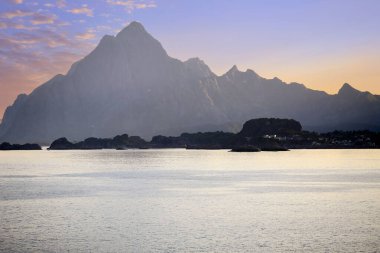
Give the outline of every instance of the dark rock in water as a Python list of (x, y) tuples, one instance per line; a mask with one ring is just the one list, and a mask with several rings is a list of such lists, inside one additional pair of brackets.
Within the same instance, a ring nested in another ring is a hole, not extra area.
[(181, 142), (185, 144), (187, 149), (226, 149), (231, 148), (235, 146), (239, 143), (239, 138), (236, 134), (223, 132), (221, 130), (216, 132), (208, 132), (202, 133), (200, 132), (191, 134), (189, 133), (185, 133), (181, 134), (179, 138), (180, 138)]
[[(247, 121), (240, 133), (236, 134), (219, 131), (213, 132), (184, 133), (177, 137), (157, 135), (153, 137), (151, 141), (147, 142), (139, 136), (118, 135), (113, 138), (97, 138), (91, 137), (77, 143), (71, 143), (65, 138), (61, 138), (54, 141), (49, 149), (116, 149), (121, 150), (131, 148), (141, 149), (154, 148), (175, 148), (198, 149), (231, 149), (235, 152), (279, 151), (288, 151), (288, 149), (323, 148), (380, 148), (380, 133), (368, 131), (352, 131), (348, 132), (340, 131), (336, 131), (329, 133), (319, 134), (314, 132), (302, 131), (302, 127), (298, 121), (288, 119), (262, 118)], [(4, 142), (3, 149), (7, 148), (10, 144)]]
[(126, 134), (122, 135), (118, 135), (113, 138), (98, 138), (92, 137), (88, 138), (83, 141), (76, 143), (72, 143), (65, 138), (61, 138), (54, 141), (49, 148), (51, 150), (77, 149), (81, 149), (85, 150), (92, 149), (116, 149), (121, 150), (129, 148), (142, 148), (147, 147), (147, 142), (141, 138), (137, 136), (130, 136), (130, 137)]
[(261, 151), (288, 151), (290, 150), (282, 146), (276, 145), (272, 145), (274, 146), (264, 146), (260, 147)]
[(225, 149), (230, 148), (238, 143), (239, 137), (232, 133), (228, 133), (220, 131), (215, 132), (208, 132), (188, 133), (184, 133), (177, 137), (168, 137), (159, 135), (153, 137), (150, 143), (151, 147), (158, 148), (175, 148), (198, 149)]
[(288, 119), (266, 118), (261, 118), (257, 119), (253, 119), (248, 121), (244, 123), (243, 128), (238, 134), (239, 136), (248, 137), (260, 137), (266, 135), (290, 135), (299, 133), (302, 131), (302, 127), (299, 122), (292, 119)]
[(130, 136), (128, 139), (128, 146), (138, 148), (142, 148), (146, 146), (147, 144), (147, 142), (145, 140), (138, 136)]
[(128, 134), (122, 134), (124, 135), (119, 135), (115, 136), (112, 140), (113, 145), (117, 147), (115, 148), (119, 150), (124, 150), (128, 144), (129, 138)]
[(274, 139), (270, 139), (264, 138), (258, 137), (260, 138), (252, 138), (248, 143), (251, 145), (256, 146), (263, 151), (288, 151), (288, 149), (282, 145), (281, 145), (279, 140)]
[(4, 143), (0, 144), (0, 150), (40, 150), (42, 149), (40, 145), (36, 144), (32, 144), (28, 143), (22, 145), (18, 144), (11, 144), (7, 142), (2, 142)]
[(159, 135), (153, 137), (150, 143), (151, 147), (158, 148), (182, 148), (186, 147), (186, 145), (183, 140), (179, 137), (175, 137), (169, 136), (170, 137)]
[(245, 146), (243, 147), (236, 147), (232, 149), (231, 148), (231, 152), (258, 152), (262, 151), (258, 148), (253, 146)]
[(51, 150), (64, 150), (73, 149), (77, 149), (77, 147), (72, 143), (65, 138), (63, 137), (58, 139), (54, 141), (53, 141), (48, 149)]
[(90, 137), (81, 142), (77, 143), (76, 146), (80, 149), (97, 149), (110, 148), (114, 148), (114, 146), (112, 144), (112, 139), (104, 139), (92, 137)]
[(42, 150), (41, 146), (37, 144), (33, 144), (27, 143), (23, 145), (20, 145), (20, 150)]
[(0, 150), (11, 150), (13, 149), (13, 145), (11, 145), (11, 144), (7, 142), (2, 142), (4, 143), (0, 144)]
[(201, 150), (199, 149), (206, 150), (215, 150), (224, 149), (226, 148), (220, 145), (215, 144), (211, 145), (213, 144), (206, 145), (208, 144), (202, 144), (200, 145), (186, 145), (186, 149), (196, 149)]

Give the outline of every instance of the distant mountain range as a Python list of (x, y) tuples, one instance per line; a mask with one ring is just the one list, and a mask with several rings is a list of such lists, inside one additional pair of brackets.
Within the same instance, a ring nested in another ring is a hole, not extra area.
[(290, 118), (300, 121), (305, 129), (320, 131), (364, 129), (380, 131), (380, 96), (358, 91), (345, 83), (336, 95), (330, 95), (324, 92), (308, 89), (304, 85), (296, 83), (287, 84), (277, 78), (267, 79), (261, 77), (251, 70), (240, 72), (235, 65), (228, 72), (221, 76), (214, 74), (204, 62), (197, 58), (193, 58), (184, 62), (170, 57), (158, 41), (148, 34), (140, 23), (133, 22), (115, 36), (104, 36), (97, 47), (87, 56), (73, 65), (66, 75), (58, 75), (37, 88), (29, 95), (21, 94), (5, 112), (0, 127), (0, 141), (9, 141), (15, 143), (35, 142), (46, 143), (63, 136), (73, 140), (81, 140), (89, 136), (108, 137), (123, 133), (142, 136), (147, 139), (155, 135), (177, 135), (184, 132), (209, 131), (221, 130), (228, 131), (240, 131), (242, 123), (252, 118), (267, 117)]

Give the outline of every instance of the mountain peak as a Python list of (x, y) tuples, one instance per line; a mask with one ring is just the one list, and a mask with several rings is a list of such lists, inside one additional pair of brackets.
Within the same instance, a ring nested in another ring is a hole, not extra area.
[(141, 31), (145, 31), (145, 30), (144, 26), (140, 23), (136, 21), (132, 21), (127, 27), (130, 27), (128, 28), (137, 30)]
[(360, 93), (360, 91), (354, 88), (349, 84), (348, 83), (344, 83), (342, 87), (340, 89), (338, 93), (338, 95), (351, 95)]
[(120, 31), (116, 36), (117, 37), (122, 37), (126, 35), (124, 34), (148, 34), (144, 27), (141, 23), (134, 21)]
[(231, 69), (228, 71), (231, 72), (229, 71), (234, 72), (238, 72), (239, 71), (236, 65), (233, 65)]
[(256, 77), (260, 77), (256, 72), (251, 69), (247, 69), (245, 73), (255, 77), (258, 78)]
[(190, 58), (184, 62), (190, 63), (201, 64), (205, 64), (204, 61), (203, 61), (198, 57), (192, 57), (194, 58)]
[(126, 27), (117, 34), (115, 38), (117, 42), (126, 46), (130, 52), (138, 58), (143, 61), (152, 62), (152, 59), (162, 59), (162, 57), (168, 57), (166, 52), (159, 41), (158, 41), (151, 35), (147, 32), (142, 24), (138, 22), (133, 21)]
[(240, 72), (236, 65), (233, 65), (231, 69), (227, 71), (224, 75), (227, 76), (234, 76), (235, 74)]
[(213, 74), (209, 68), (200, 58), (196, 57), (195, 58), (191, 58), (184, 62), (184, 63), (187, 67), (193, 71), (193, 73), (197, 73), (201, 75), (202, 76), (208, 76)]

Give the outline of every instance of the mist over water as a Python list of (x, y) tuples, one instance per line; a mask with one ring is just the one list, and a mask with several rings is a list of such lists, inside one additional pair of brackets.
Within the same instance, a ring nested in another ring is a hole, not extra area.
[(289, 152), (232, 153), (225, 150), (207, 151), (171, 149), (161, 150), (33, 151), (18, 151), (0, 152), (0, 252), (33, 252), (37, 251), (56, 252), (282, 252), (290, 251), (339, 252), (380, 252), (380, 150), (293, 150)]

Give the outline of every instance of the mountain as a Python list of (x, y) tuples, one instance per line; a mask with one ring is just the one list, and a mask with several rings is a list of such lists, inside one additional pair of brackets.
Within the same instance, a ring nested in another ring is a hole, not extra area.
[(346, 130), (355, 129), (363, 129), (380, 130), (380, 97), (366, 92), (360, 92), (345, 83), (337, 95), (330, 95), (320, 91), (311, 90), (298, 83), (284, 83), (279, 78), (267, 79), (261, 77), (251, 70), (242, 72), (235, 66), (222, 76), (216, 76), (201, 59), (193, 58), (183, 62), (170, 57), (159, 42), (148, 33), (140, 23), (133, 22), (115, 36), (104, 36), (96, 48), (87, 56), (73, 64), (66, 75), (58, 75), (37, 88), (30, 95), (20, 94), (13, 105), (7, 108), (0, 126), (0, 141), (48, 143), (55, 139), (64, 136), (72, 140), (80, 140), (90, 136), (109, 137), (124, 133), (149, 138), (157, 134), (176, 135), (186, 132), (224, 130), (229, 131), (239, 131), (243, 122), (253, 118), (275, 117), (282, 118), (292, 118), (301, 122), (305, 129), (323, 131), (338, 129)]

